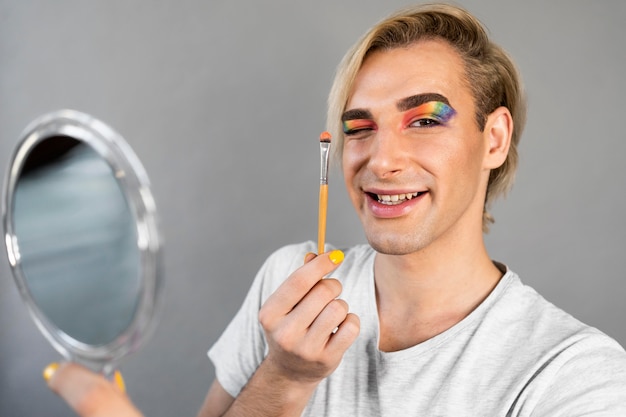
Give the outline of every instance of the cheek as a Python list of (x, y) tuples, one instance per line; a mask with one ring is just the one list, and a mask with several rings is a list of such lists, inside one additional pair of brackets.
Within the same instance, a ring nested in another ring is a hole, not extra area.
[(363, 163), (365, 158), (364, 153), (362, 148), (358, 142), (346, 142), (344, 145), (342, 155), (342, 165), (344, 177), (347, 180), (353, 177)]
[(343, 177), (348, 196), (353, 206), (358, 209), (362, 202), (361, 198), (363, 196), (359, 187), (357, 184), (359, 173), (365, 162), (364, 151), (353, 143), (352, 144), (343, 146), (342, 165)]
[(481, 137), (478, 135), (471, 140), (464, 148), (461, 155), (464, 165), (471, 172), (476, 174), (474, 175), (479, 175), (482, 170), (484, 155), (484, 151), (485, 151)]
[(474, 190), (481, 177), (481, 153), (478, 146), (468, 144), (469, 137), (450, 136), (431, 141), (424, 141), (413, 149), (414, 159), (422, 169), (437, 179), (441, 191), (448, 188)]
[(456, 140), (449, 138), (433, 137), (431, 138), (417, 138), (413, 142), (408, 152), (411, 160), (415, 165), (436, 177), (447, 175), (448, 170), (457, 170), (459, 163), (462, 150), (458, 149)]
[(470, 199), (475, 197), (478, 193), (484, 178), (484, 173), (482, 169), (482, 153), (481, 148), (477, 142), (469, 143), (466, 141), (463, 146), (456, 147), (454, 152), (449, 155), (449, 160), (447, 163), (448, 169), (447, 173), (451, 187), (462, 199)]

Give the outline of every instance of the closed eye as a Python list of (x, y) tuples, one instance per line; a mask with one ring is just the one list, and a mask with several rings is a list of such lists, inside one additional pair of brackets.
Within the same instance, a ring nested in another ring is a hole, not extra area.
[(352, 119), (343, 121), (343, 129), (344, 135), (349, 136), (355, 136), (366, 133), (371, 131), (375, 131), (377, 128), (376, 124), (372, 120), (364, 119)]
[(359, 129), (354, 129), (344, 130), (344, 135), (349, 136), (353, 136), (365, 133), (370, 131), (374, 131), (376, 129), (370, 128), (357, 128)]

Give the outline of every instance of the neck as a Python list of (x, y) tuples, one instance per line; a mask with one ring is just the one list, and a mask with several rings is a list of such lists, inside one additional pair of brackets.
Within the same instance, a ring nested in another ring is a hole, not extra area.
[(455, 325), (470, 313), (484, 300), (497, 284), (502, 274), (489, 258), (481, 236), (480, 245), (466, 245), (462, 248), (447, 245), (446, 250), (429, 247), (417, 252), (405, 255), (390, 255), (377, 253), (374, 268), (381, 337), (380, 338), (380, 350), (393, 351), (415, 345), (436, 335)]

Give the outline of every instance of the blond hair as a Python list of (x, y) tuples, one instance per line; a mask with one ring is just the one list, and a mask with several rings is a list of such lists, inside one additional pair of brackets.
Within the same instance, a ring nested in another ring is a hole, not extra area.
[(510, 148), (505, 162), (499, 167), (491, 171), (487, 188), (483, 213), (483, 229), (486, 233), (490, 224), (495, 220), (487, 211), (494, 199), (505, 194), (513, 184), (518, 161), (518, 145), (525, 121), (526, 111), (525, 97), (519, 74), (513, 61), (503, 49), (489, 39), (485, 29), (478, 19), (460, 7), (444, 4), (430, 4), (415, 6), (400, 10), (382, 21), (368, 31), (345, 55), (338, 67), (328, 100), (327, 128), (333, 135), (335, 154), (340, 162), (343, 145), (341, 118), (350, 95), (357, 74), (368, 55), (374, 51), (404, 47), (422, 40), (442, 39), (457, 51), (464, 62), (466, 82), (472, 92), (476, 109), (476, 121), (480, 131), (484, 129), (487, 116), (500, 106), (508, 107), (513, 119), (513, 129)]

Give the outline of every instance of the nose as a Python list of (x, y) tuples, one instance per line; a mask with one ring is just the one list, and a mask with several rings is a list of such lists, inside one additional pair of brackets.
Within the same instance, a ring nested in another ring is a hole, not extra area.
[(391, 178), (399, 174), (404, 170), (406, 161), (406, 154), (402, 144), (402, 138), (398, 135), (388, 130), (379, 130), (370, 147), (369, 153), (368, 168), (379, 178)]

